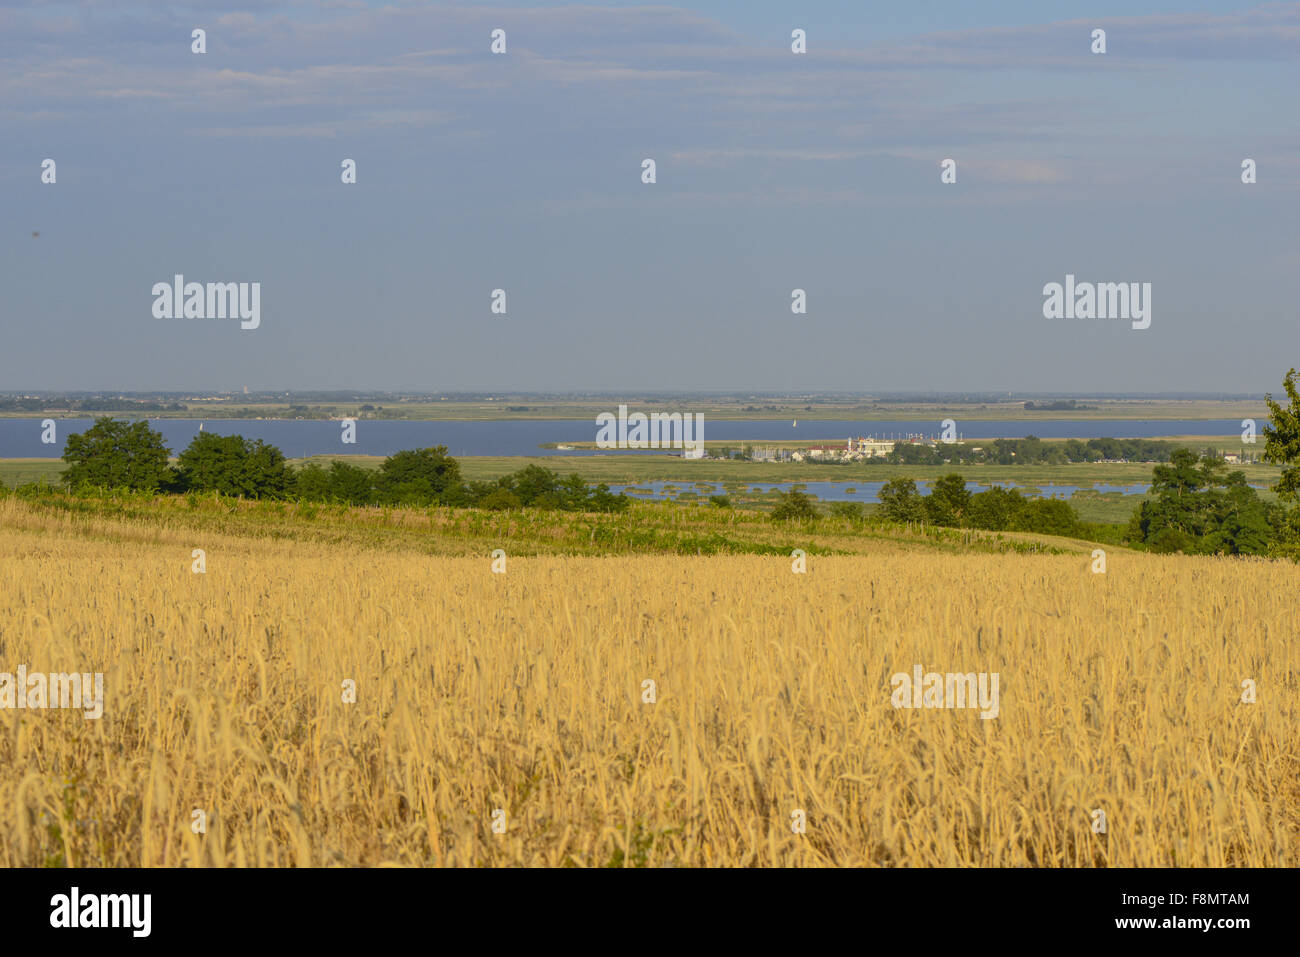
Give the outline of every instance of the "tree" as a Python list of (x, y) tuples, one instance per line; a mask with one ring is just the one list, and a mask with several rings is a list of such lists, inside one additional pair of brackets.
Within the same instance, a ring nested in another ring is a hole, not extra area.
[(181, 489), (187, 491), (213, 491), (224, 495), (257, 498), (283, 498), (291, 487), (293, 476), (281, 451), (276, 447), (260, 440), (251, 440), (239, 435), (222, 436), (214, 433), (200, 432), (178, 458), (178, 478)]
[(1078, 515), (1070, 504), (1062, 499), (1046, 498), (1033, 498), (1023, 500), (1023, 506), (1008, 527), (1014, 530), (1071, 537), (1079, 532)]
[(530, 465), (512, 474), (510, 488), (526, 507), (537, 502), (544, 507), (549, 506), (554, 507), (558, 501), (555, 494), (559, 486), (559, 479), (556, 473), (539, 465)]
[(451, 504), (464, 498), (466, 493), (461, 480), (459, 462), (447, 455), (446, 445), (426, 449), (400, 451), (386, 458), (379, 468), (377, 483), (378, 496), (383, 503), (425, 505), (437, 503)]
[(1198, 464), (1195, 454), (1186, 449), (1176, 449), (1171, 456), (1169, 466), (1157, 465), (1153, 471), (1153, 499), (1143, 502), (1135, 512), (1129, 527), (1129, 539), (1145, 543), (1157, 551), (1183, 551), (1206, 554), (1265, 554), (1277, 537), (1277, 528), (1284, 524), (1280, 507), (1263, 502), (1247, 484), (1243, 472), (1228, 472), (1224, 463), (1213, 454), (1204, 456)]
[(1292, 367), (1284, 378), (1284, 388), (1290, 404), (1285, 409), (1268, 394), (1265, 399), (1270, 412), (1271, 423), (1262, 430), (1266, 440), (1264, 461), (1284, 465), (1278, 484), (1272, 487), (1281, 503), (1275, 513), (1274, 539), (1268, 550), (1269, 554), (1300, 561), (1300, 506), (1286, 508), (1300, 500), (1300, 381), (1296, 369)]
[(886, 482), (877, 494), (882, 507), (881, 511), (888, 520), (902, 523), (923, 522), (926, 516), (924, 500), (918, 491), (914, 479), (894, 478)]
[(948, 526), (957, 526), (961, 524), (970, 499), (970, 492), (966, 489), (964, 480), (960, 474), (952, 473), (935, 481), (930, 494), (926, 500), (926, 515), (933, 524)]
[(327, 470), (317, 463), (311, 463), (298, 470), (293, 477), (292, 494), (299, 498), (311, 501), (332, 501), (355, 505), (370, 505), (374, 499), (375, 472), (336, 459)]
[(624, 511), (631, 505), (631, 499), (624, 493), (613, 494), (606, 483), (600, 483), (595, 489), (590, 491), (583, 508), (588, 511), (609, 512), (619, 512)]
[(308, 501), (329, 501), (332, 496), (330, 473), (319, 464), (313, 462), (304, 466), (297, 471), (294, 477), (293, 492), (296, 497)]
[(1066, 460), (1070, 462), (1088, 462), (1093, 461), (1101, 456), (1095, 450), (1091, 449), (1081, 441), (1077, 439), (1068, 439), (1063, 446), (1063, 450)]
[(860, 520), (863, 516), (863, 508), (862, 503), (856, 502), (831, 502), (828, 509), (833, 517), (855, 521)]
[(936, 464), (938, 460), (937, 451), (921, 443), (896, 442), (891, 451), (886, 455), (886, 460), (892, 464), (916, 465), (925, 464)]
[(512, 510), (522, 508), (522, 502), (514, 493), (505, 488), (498, 487), (489, 491), (475, 502), (476, 507), (488, 510)]
[(330, 492), (337, 500), (353, 505), (366, 505), (373, 504), (375, 496), (376, 475), (374, 471), (337, 460), (332, 463), (330, 471)]
[(1169, 466), (1157, 465), (1153, 470), (1152, 494), (1178, 497), (1196, 492), (1205, 483), (1206, 471), (1197, 468), (1197, 455), (1188, 448), (1178, 448), (1171, 454)]
[(787, 493), (777, 492), (780, 500), (771, 514), (772, 519), (778, 521), (802, 521), (816, 518), (818, 513), (812, 500), (808, 495), (798, 489), (793, 489)]
[(170, 453), (160, 433), (151, 429), (146, 421), (142, 420), (131, 423), (109, 417), (98, 417), (93, 426), (84, 433), (69, 434), (62, 458), (68, 465), (62, 480), (72, 487), (88, 486), (129, 489), (152, 492), (171, 484), (175, 476), (168, 463)]
[(1273, 489), (1283, 501), (1293, 502), (1300, 498), (1300, 387), (1300, 380), (1296, 368), (1291, 368), (1283, 380), (1284, 389), (1289, 400), (1289, 408), (1284, 408), (1272, 398), (1271, 394), (1266, 394), (1265, 400), (1270, 413), (1271, 423), (1262, 430), (1266, 440), (1264, 457), (1266, 461), (1284, 466), (1279, 482)]
[(1011, 528), (1023, 511), (1026, 502), (1017, 490), (1009, 490), (996, 485), (987, 490), (971, 496), (966, 511), (966, 523), (969, 527), (987, 530), (998, 531)]

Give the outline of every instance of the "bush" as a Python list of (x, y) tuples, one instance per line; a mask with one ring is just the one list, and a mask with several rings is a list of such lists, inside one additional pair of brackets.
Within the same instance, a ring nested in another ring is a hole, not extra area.
[(812, 499), (806, 493), (794, 489), (787, 493), (778, 493), (779, 501), (772, 513), (772, 519), (778, 521), (803, 521), (817, 518), (818, 514)]
[(1150, 539), (1149, 543), (1151, 550), (1160, 553), (1184, 552), (1190, 550), (1196, 541), (1185, 532), (1179, 529), (1167, 527), (1160, 530)]
[(475, 502), (476, 507), (488, 510), (510, 510), (523, 508), (523, 504), (517, 495), (508, 489), (499, 487), (484, 495)]
[(326, 501), (352, 505), (366, 505), (375, 503), (376, 472), (340, 461), (334, 461), (328, 470), (316, 463), (311, 463), (296, 471), (292, 485), (293, 494), (298, 498), (311, 501)]
[(1010, 527), (1016, 530), (1064, 536), (1077, 535), (1079, 530), (1078, 515), (1070, 504), (1064, 500), (1036, 498), (1024, 501), (1024, 506)]
[(831, 515), (837, 518), (853, 520), (859, 520), (863, 518), (864, 510), (862, 504), (857, 502), (834, 502), (829, 504), (829, 510)]

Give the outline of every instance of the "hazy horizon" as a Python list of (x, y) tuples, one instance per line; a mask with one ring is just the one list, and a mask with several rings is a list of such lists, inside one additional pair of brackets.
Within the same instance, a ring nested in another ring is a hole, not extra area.
[[(355, 396), (364, 398), (386, 396), (459, 399), (481, 401), (491, 397), (576, 400), (596, 398), (679, 396), (709, 398), (856, 399), (883, 401), (906, 401), (968, 403), (1043, 399), (1115, 401), (1119, 400), (1214, 401), (1243, 401), (1260, 399), (1263, 394), (1178, 391), (1145, 393), (1135, 392), (1034, 392), (1000, 389), (971, 389), (954, 393), (899, 390), (847, 390), (801, 389), (782, 391), (751, 389), (714, 390), (692, 389), (666, 390), (534, 390), (500, 389), (439, 390), (432, 391), (376, 388), (296, 389), (231, 390), (225, 389), (45, 389), (15, 389), (0, 391), (0, 396), (11, 397), (21, 395), (60, 396), (183, 397), (214, 395), (248, 399), (316, 395), (333, 399)], [(1269, 389), (1269, 393), (1279, 393), (1281, 389)]]

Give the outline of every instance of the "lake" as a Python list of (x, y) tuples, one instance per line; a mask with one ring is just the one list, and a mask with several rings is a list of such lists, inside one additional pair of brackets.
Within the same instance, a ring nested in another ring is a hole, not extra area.
[[(803, 482), (764, 483), (754, 482), (740, 483), (748, 490), (758, 492), (778, 491), (787, 492), (796, 487), (821, 501), (879, 503), (878, 492), (885, 483), (880, 481), (845, 482)], [(611, 492), (628, 492), (629, 496), (641, 500), (675, 499), (683, 492), (695, 493), (704, 502), (711, 495), (729, 494), (723, 483), (694, 483), (653, 481), (626, 485), (610, 485)], [(1021, 485), (1011, 482), (991, 483), (1007, 489), (1018, 489), (1028, 497), (1070, 499), (1081, 487), (1074, 485)], [(1150, 489), (1150, 484), (1139, 483), (1125, 486), (1098, 483), (1090, 488), (1100, 493), (1118, 492), (1124, 495), (1142, 495)], [(972, 494), (987, 490), (989, 485), (968, 481), (965, 486)], [(917, 489), (923, 495), (930, 494), (930, 482), (917, 481)], [(1251, 485), (1257, 489), (1266, 488), (1261, 485)]]
[[(822, 481), (770, 483), (750, 482), (741, 483), (746, 490), (756, 492), (782, 491), (787, 492), (796, 487), (821, 501), (879, 503), (878, 493), (885, 483), (881, 481), (842, 482)], [(641, 500), (675, 499), (683, 492), (695, 493), (704, 501), (709, 496), (729, 493), (723, 483), (692, 483), (655, 481), (624, 485), (610, 485), (611, 492), (628, 492), (629, 496)], [(1018, 488), (1022, 493), (1030, 496), (1069, 499), (1080, 487), (1072, 485), (1025, 486), (1010, 482), (992, 483), (1007, 489)], [(1129, 486), (1096, 485), (1096, 490), (1121, 492), (1126, 495), (1143, 494), (1150, 488), (1149, 484), (1137, 484)], [(986, 490), (989, 485), (968, 481), (965, 488), (974, 493)], [(923, 496), (930, 493), (930, 482), (917, 481), (917, 489)]]
[[(150, 419), (174, 454), (182, 450), (198, 432), (201, 423), (207, 432), (241, 435), (276, 445), (290, 458), (321, 454), (388, 455), (401, 450), (445, 444), (452, 456), (562, 456), (608, 454), (657, 454), (615, 451), (565, 451), (538, 448), (544, 442), (594, 441), (598, 430), (593, 420), (406, 421), (358, 420), (355, 445), (341, 443), (341, 423), (336, 420), (226, 420)], [(1172, 435), (1205, 435), (1240, 438), (1240, 419), (1206, 419), (1202, 420), (1063, 420), (1017, 421), (957, 420), (957, 430), (965, 439), (1022, 438), (1031, 434), (1044, 438), (1156, 438)], [(705, 420), (704, 436), (708, 441), (748, 442), (796, 439), (817, 443), (871, 435), (881, 438), (918, 433), (937, 434), (939, 422), (812, 420), (795, 425), (785, 421)], [(59, 458), (68, 434), (83, 431), (93, 424), (90, 418), (57, 419), (56, 445), (41, 444), (41, 418), (0, 418), (0, 458), (39, 457)]]

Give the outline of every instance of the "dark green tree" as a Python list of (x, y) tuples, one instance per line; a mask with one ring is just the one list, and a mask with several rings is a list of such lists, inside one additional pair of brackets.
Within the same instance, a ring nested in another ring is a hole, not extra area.
[(631, 500), (625, 493), (612, 494), (606, 483), (600, 483), (594, 490), (590, 490), (583, 508), (588, 511), (607, 512), (620, 512), (625, 510), (630, 506)]
[(1153, 470), (1152, 494), (1172, 496), (1176, 498), (1195, 493), (1205, 482), (1207, 476), (1205, 470), (1197, 467), (1198, 456), (1188, 448), (1179, 448), (1172, 453), (1169, 465), (1157, 465)]
[(488, 510), (514, 510), (524, 507), (518, 496), (508, 489), (501, 487), (496, 487), (487, 492), (474, 502), (476, 507)]
[(928, 520), (934, 524), (946, 526), (960, 526), (970, 499), (970, 493), (965, 486), (965, 481), (960, 474), (952, 473), (935, 481), (930, 494), (926, 499), (926, 511)]
[(1284, 521), (1280, 507), (1264, 503), (1248, 485), (1243, 472), (1229, 472), (1218, 455), (1206, 455), (1199, 461), (1189, 449), (1177, 449), (1171, 454), (1169, 466), (1157, 465), (1153, 471), (1152, 498), (1140, 505), (1129, 524), (1128, 539), (1145, 543), (1155, 551), (1181, 551), (1206, 554), (1263, 554), (1269, 551)]
[(541, 507), (558, 507), (561, 497), (557, 494), (559, 487), (559, 477), (553, 471), (537, 465), (530, 465), (511, 475), (511, 488), (525, 506), (537, 504)]
[(68, 465), (62, 480), (73, 488), (85, 486), (153, 491), (170, 486), (174, 479), (174, 474), (168, 463), (170, 453), (160, 433), (151, 429), (147, 421), (128, 422), (107, 417), (98, 417), (86, 432), (69, 434), (62, 458)]
[(966, 524), (973, 528), (997, 531), (1011, 529), (1026, 506), (1025, 500), (1018, 491), (995, 486), (971, 496), (966, 511)]
[(1300, 499), (1300, 379), (1295, 368), (1291, 368), (1282, 382), (1290, 405), (1285, 409), (1268, 394), (1265, 399), (1272, 421), (1262, 430), (1266, 441), (1264, 456), (1266, 461), (1284, 466), (1279, 483), (1273, 488), (1284, 502), (1292, 503)]
[(297, 470), (294, 475), (291, 494), (299, 498), (310, 501), (327, 501), (353, 505), (365, 505), (374, 503), (375, 472), (344, 462), (335, 460), (327, 470), (317, 463), (311, 463)]
[(239, 435), (224, 436), (201, 431), (178, 457), (178, 482), (181, 490), (201, 492), (212, 491), (225, 495), (264, 499), (284, 498), (293, 483), (292, 473), (279, 449), (260, 440), (251, 440)]
[(1017, 513), (1008, 527), (1013, 530), (1063, 536), (1072, 536), (1078, 534), (1079, 530), (1078, 514), (1068, 502), (1058, 498), (1031, 498), (1023, 500), (1023, 506)]
[(331, 495), (338, 501), (353, 505), (368, 505), (374, 503), (376, 496), (376, 473), (372, 470), (360, 467), (349, 463), (335, 460), (331, 465), (329, 477)]
[(321, 502), (331, 500), (331, 484), (329, 471), (319, 464), (312, 462), (298, 469), (294, 475), (293, 488), (293, 493), (298, 499)]
[(924, 498), (919, 494), (915, 481), (909, 478), (894, 478), (885, 483), (877, 494), (883, 516), (890, 521), (905, 523), (917, 523), (925, 521), (926, 513)]
[(415, 505), (454, 504), (465, 500), (467, 494), (461, 479), (459, 463), (448, 455), (445, 445), (425, 449), (400, 451), (386, 458), (380, 466), (376, 484), (379, 500), (386, 504), (411, 504)]
[(835, 517), (855, 521), (860, 520), (863, 516), (863, 507), (862, 503), (856, 502), (832, 502), (829, 506), (830, 514)]
[(803, 521), (817, 518), (818, 513), (812, 499), (805, 493), (798, 489), (793, 489), (787, 493), (778, 492), (779, 501), (771, 513), (771, 519), (778, 521)]

